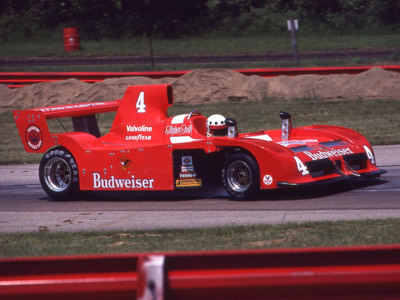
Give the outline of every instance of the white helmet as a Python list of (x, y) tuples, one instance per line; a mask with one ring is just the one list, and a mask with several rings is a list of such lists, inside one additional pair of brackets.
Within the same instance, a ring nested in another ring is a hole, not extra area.
[(208, 117), (207, 122), (207, 136), (226, 136), (228, 131), (228, 127), (225, 122), (226, 118), (223, 116), (219, 114), (215, 114)]

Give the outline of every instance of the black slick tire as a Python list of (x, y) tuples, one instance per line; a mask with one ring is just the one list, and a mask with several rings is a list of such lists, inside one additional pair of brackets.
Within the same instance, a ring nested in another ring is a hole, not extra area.
[(75, 196), (79, 191), (79, 174), (77, 165), (75, 159), (69, 151), (62, 147), (55, 147), (46, 152), (41, 161), (39, 167), (39, 176), (42, 187), (47, 194), (52, 198), (56, 200), (64, 200)]
[(243, 153), (237, 153), (232, 155), (226, 160), (222, 169), (222, 181), (225, 188), (227, 192), (232, 198), (240, 200), (249, 199), (255, 197), (259, 191), (260, 187), (259, 167), (255, 159), (248, 155)]

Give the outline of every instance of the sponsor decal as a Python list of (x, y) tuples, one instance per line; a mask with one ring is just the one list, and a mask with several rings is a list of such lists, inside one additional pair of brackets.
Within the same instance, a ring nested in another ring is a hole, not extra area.
[(263, 183), (266, 185), (271, 185), (273, 183), (273, 179), (271, 175), (265, 175), (263, 178)]
[(202, 182), (201, 178), (193, 178), (189, 179), (180, 179), (176, 180), (176, 187), (201, 187), (202, 183)]
[(182, 156), (181, 172), (184, 173), (190, 172), (194, 172), (194, 170), (192, 156)]
[(148, 133), (153, 131), (153, 129), (151, 126), (139, 125), (141, 126), (131, 125), (126, 125), (126, 128), (127, 132), (138, 133), (140, 134), (132, 135), (126, 135), (126, 141), (149, 141), (153, 138), (152, 137), (151, 135), (147, 135), (140, 133), (143, 132)]
[(308, 151), (304, 151), (304, 153), (314, 160), (324, 159), (326, 158), (337, 157), (346, 155), (354, 153), (348, 148), (341, 148), (343, 149), (339, 149), (324, 151), (319, 151), (316, 153), (312, 153)]
[(126, 136), (126, 140), (129, 141), (148, 141), (152, 139), (152, 136), (145, 135), (141, 134), (137, 135), (132, 135)]
[(25, 137), (27, 144), (32, 150), (36, 151), (40, 149), (43, 143), (43, 138), (41, 130), (35, 125), (31, 125), (26, 129), (26, 133)]
[(121, 167), (124, 171), (131, 167), (132, 161), (124, 157), (122, 158), (118, 158), (120, 161)]
[(180, 178), (196, 178), (197, 174), (196, 176), (196, 173), (180, 173)]
[(97, 102), (93, 103), (90, 103), (78, 104), (62, 106), (52, 107), (36, 109), (43, 112), (47, 112), (56, 111), (73, 109), (82, 108), (94, 107), (99, 106), (106, 105), (106, 103), (101, 102)]
[(181, 161), (181, 171), (179, 174), (179, 179), (176, 180), (176, 187), (201, 187), (202, 183), (202, 182), (201, 178), (197, 178), (197, 175), (194, 169), (192, 156), (182, 156)]
[(101, 178), (101, 175), (98, 173), (93, 173), (93, 188), (96, 189), (149, 189), (153, 189), (154, 179), (148, 179), (136, 178), (132, 174), (131, 178), (115, 178), (113, 175), (109, 178)]
[(127, 125), (126, 128), (127, 132), (152, 132), (153, 128), (150, 126), (140, 125), (142, 126), (131, 125)]
[(172, 126), (174, 125), (169, 125), (166, 127), (165, 134), (169, 135), (184, 134), (191, 134), (192, 132), (192, 125), (187, 126), (183, 124), (184, 125), (178, 125)]

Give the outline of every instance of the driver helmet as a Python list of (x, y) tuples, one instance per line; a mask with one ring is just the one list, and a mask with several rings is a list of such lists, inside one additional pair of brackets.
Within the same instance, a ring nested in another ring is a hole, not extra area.
[(226, 118), (223, 116), (219, 114), (215, 114), (208, 117), (207, 122), (207, 136), (227, 136), (228, 132), (228, 127), (225, 122)]

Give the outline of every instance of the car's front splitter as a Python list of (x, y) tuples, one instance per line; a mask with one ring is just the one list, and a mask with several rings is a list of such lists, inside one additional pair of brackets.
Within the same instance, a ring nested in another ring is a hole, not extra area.
[(358, 175), (360, 176), (354, 175), (341, 175), (343, 176), (328, 179), (311, 181), (312, 182), (298, 183), (297, 183), (282, 181), (277, 182), (277, 186), (280, 187), (303, 187), (328, 184), (351, 180), (356, 180), (361, 178), (376, 177), (377, 177), (387, 172), (386, 170), (381, 169), (376, 171), (366, 173), (362, 173)]

